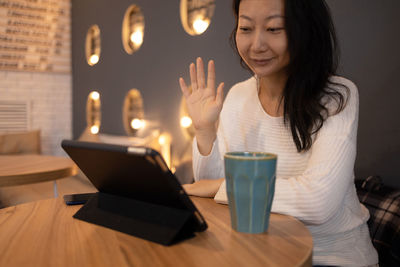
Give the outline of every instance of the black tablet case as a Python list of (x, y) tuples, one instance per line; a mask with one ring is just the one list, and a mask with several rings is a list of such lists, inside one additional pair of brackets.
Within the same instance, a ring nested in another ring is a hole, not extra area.
[[(94, 194), (88, 201), (73, 217), (88, 222), (99, 225), (131, 235), (164, 245), (171, 245), (188, 238), (193, 237), (195, 231), (202, 231), (208, 228), (204, 220), (203, 229), (199, 229), (198, 220), (203, 218), (186, 195), (182, 189), (177, 192), (173, 193), (167, 190), (156, 187), (156, 190), (161, 190), (159, 194), (150, 196), (146, 195), (146, 189), (139, 195), (139, 199), (135, 199), (127, 195), (128, 193), (123, 189), (117, 190), (118, 186), (110, 185), (109, 181), (105, 183), (107, 188), (105, 188), (93, 181), (93, 175), (98, 176), (102, 179), (94, 166), (88, 166), (94, 162), (102, 162), (106, 155), (114, 159), (123, 161), (127, 160), (121, 150), (127, 149), (121, 146), (99, 144), (106, 149), (95, 149), (96, 159), (90, 157), (94, 152), (89, 150), (93, 146), (97, 147), (99, 145), (86, 142), (68, 141), (63, 141), (63, 147), (79, 167), (85, 165), (82, 171), (86, 170), (86, 174), (93, 184), (98, 188), (100, 192)], [(167, 183), (162, 186), (180, 187), (179, 183), (169, 170), (162, 174), (162, 181)], [(115, 170), (115, 174), (120, 177), (125, 176), (127, 171), (123, 169)], [(76, 155), (89, 148), (88, 155)], [(149, 175), (160, 175), (157, 171)], [(114, 162), (109, 164), (119, 164)], [(144, 175), (139, 172), (138, 175)], [(143, 180), (147, 177), (141, 177)], [(108, 192), (109, 190), (117, 192)], [(192, 209), (187, 208), (189, 205)]]
[(99, 225), (131, 235), (154, 242), (165, 245), (171, 245), (183, 240), (194, 236), (193, 220), (189, 219), (193, 216), (192, 212), (149, 203), (136, 200), (115, 195), (102, 193), (97, 193), (72, 217), (85, 221)]

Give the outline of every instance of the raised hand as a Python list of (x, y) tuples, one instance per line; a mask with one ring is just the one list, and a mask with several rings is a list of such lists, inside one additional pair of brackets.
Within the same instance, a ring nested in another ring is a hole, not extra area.
[(215, 86), (215, 70), (214, 61), (210, 60), (208, 64), (208, 70), (207, 85), (205, 80), (204, 65), (202, 60), (199, 56), (196, 61), (196, 67), (194, 63), (190, 63), (190, 75), (192, 92), (181, 77), (179, 80), (180, 86), (187, 103), (188, 111), (193, 123), (196, 132), (204, 135), (204, 133), (215, 135), (216, 133), (216, 122), (217, 122), (222, 108), (223, 100), (223, 88), (224, 84), (220, 83), (216, 91)]

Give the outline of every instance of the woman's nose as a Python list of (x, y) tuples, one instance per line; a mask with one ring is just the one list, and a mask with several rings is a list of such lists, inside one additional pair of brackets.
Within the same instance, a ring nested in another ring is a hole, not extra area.
[(257, 30), (253, 36), (252, 49), (253, 47), (254, 52), (263, 52), (267, 50), (268, 50), (268, 44), (267, 37), (265, 32), (259, 30), (258, 32)]

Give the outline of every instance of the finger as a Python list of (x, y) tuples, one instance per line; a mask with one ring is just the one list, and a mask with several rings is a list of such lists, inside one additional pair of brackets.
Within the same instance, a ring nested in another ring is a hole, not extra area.
[(183, 78), (181, 77), (180, 76), (179, 81), (181, 89), (182, 92), (185, 98), (189, 96), (190, 96), (190, 91), (189, 91), (185, 82)]
[(192, 91), (194, 91), (198, 89), (197, 78), (196, 71), (194, 63), (191, 63), (190, 66), (190, 77), (191, 81)]
[(221, 83), (220, 84), (217, 89), (216, 101), (219, 106), (223, 104), (223, 94), (224, 84), (223, 82)]
[(208, 64), (208, 72), (207, 87), (212, 89), (213, 91), (215, 87), (215, 68), (214, 61), (212, 60), (210, 60)]
[(184, 189), (186, 193), (186, 194), (191, 195), (192, 195), (192, 189), (191, 191), (192, 184), (183, 184), (182, 186)]
[(205, 82), (204, 65), (202, 60), (199, 56), (197, 59), (197, 76), (198, 88), (200, 89), (204, 89), (205, 87)]

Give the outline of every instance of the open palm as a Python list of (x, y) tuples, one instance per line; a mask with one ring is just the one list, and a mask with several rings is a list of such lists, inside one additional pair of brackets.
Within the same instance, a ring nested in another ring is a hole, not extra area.
[(223, 98), (223, 82), (218, 87), (216, 91), (215, 86), (215, 68), (214, 63), (211, 59), (208, 64), (208, 70), (207, 85), (206, 82), (203, 62), (201, 58), (197, 58), (196, 63), (196, 67), (194, 63), (190, 64), (191, 91), (181, 77), (179, 81), (181, 89), (186, 100), (189, 114), (192, 119), (193, 125), (196, 130), (206, 130), (215, 128), (220, 113), (222, 108)]

